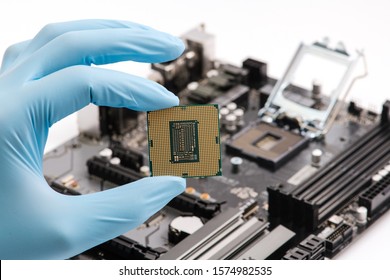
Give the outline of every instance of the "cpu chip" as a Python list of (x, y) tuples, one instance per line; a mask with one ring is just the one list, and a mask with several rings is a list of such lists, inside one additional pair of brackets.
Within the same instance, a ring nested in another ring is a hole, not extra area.
[(151, 176), (157, 176), (168, 175), (184, 177), (197, 177), (218, 176), (222, 174), (221, 169), (221, 154), (219, 128), (219, 114), (218, 105), (210, 104), (205, 105), (199, 105), (179, 106), (157, 111), (152, 111), (147, 113), (149, 149), (149, 159)]

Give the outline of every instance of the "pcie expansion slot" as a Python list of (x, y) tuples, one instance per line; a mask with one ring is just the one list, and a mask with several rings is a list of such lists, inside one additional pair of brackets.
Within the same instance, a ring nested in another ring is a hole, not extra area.
[(167, 205), (183, 213), (189, 213), (196, 216), (208, 219), (210, 219), (214, 216), (221, 211), (221, 203), (214, 202), (203, 200), (192, 195), (184, 192), (171, 200)]
[(104, 180), (111, 182), (115, 184), (120, 185), (132, 182), (144, 177), (141, 174), (131, 169), (118, 165), (111, 164), (109, 161), (98, 157), (93, 157), (87, 161), (88, 173)]
[(83, 253), (72, 258), (73, 259), (102, 259), (125, 260), (154, 260), (159, 258), (161, 254), (166, 252), (166, 250), (161, 248), (155, 249), (145, 246), (135, 241), (124, 236), (120, 236), (108, 241), (88, 250)]
[(260, 220), (255, 216), (248, 215), (252, 208), (230, 208), (213, 218), (202, 227), (179, 243), (160, 258), (164, 260), (174, 259), (178, 259), (182, 260), (187, 259), (269, 259), (280, 258), (292, 241), (295, 235), (295, 233), (281, 225), (270, 232), (267, 229), (268, 223)]

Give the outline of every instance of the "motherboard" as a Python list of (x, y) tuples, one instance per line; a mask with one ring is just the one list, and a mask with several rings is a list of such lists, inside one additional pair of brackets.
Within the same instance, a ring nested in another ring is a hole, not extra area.
[[(221, 171), (216, 176), (188, 178), (185, 192), (176, 197), (165, 207), (135, 229), (71, 258), (74, 259), (235, 259), (244, 260), (281, 259), (290, 260), (329, 259), (348, 246), (388, 210), (390, 203), (390, 100), (385, 102), (380, 112), (371, 111), (346, 98), (354, 83), (365, 74), (355, 74), (355, 65), (366, 60), (361, 53), (351, 54), (341, 45), (331, 49), (324, 41), (300, 45), (284, 75), (278, 79), (268, 76), (267, 63), (251, 58), (246, 59), (238, 66), (216, 60), (214, 53), (215, 37), (199, 26), (181, 36), (187, 47), (182, 56), (171, 62), (151, 65), (150, 79), (160, 83), (178, 96), (182, 106), (214, 104), (205, 108), (219, 108), (219, 140), (221, 147), (221, 158), (214, 159)], [(152, 175), (149, 157), (148, 120), (146, 112), (137, 112), (124, 108), (97, 107), (91, 104), (79, 117), (80, 135), (47, 154), (44, 159), (44, 171), (47, 182), (55, 190), (65, 195), (83, 195), (116, 187)], [(195, 120), (189, 123), (175, 120), (171, 133), (180, 140), (179, 128), (191, 136), (197, 127)], [(188, 154), (180, 154), (178, 143), (173, 150), (167, 151), (168, 157), (188, 160)], [(203, 152), (192, 149), (191, 160)]]

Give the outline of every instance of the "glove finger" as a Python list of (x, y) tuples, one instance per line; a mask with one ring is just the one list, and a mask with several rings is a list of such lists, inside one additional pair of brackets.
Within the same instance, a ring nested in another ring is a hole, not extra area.
[(73, 197), (68, 197), (68, 206), (78, 212), (75, 213), (89, 213), (86, 215), (74, 215), (69, 222), (74, 230), (69, 232), (70, 238), (70, 242), (77, 251), (69, 252), (73, 255), (106, 241), (137, 227), (162, 208), (171, 200), (176, 196), (183, 192), (185, 188), (185, 179), (177, 177), (162, 176), (145, 178), (129, 184), (113, 189), (88, 195)]
[(182, 178), (167, 176), (159, 176), (145, 178), (123, 186), (109, 190), (88, 195), (77, 197), (74, 201), (70, 201), (75, 208), (84, 208), (86, 212), (91, 214), (86, 221), (79, 221), (81, 225), (85, 222), (92, 222), (98, 231), (108, 229), (112, 229), (112, 224), (117, 224), (117, 230), (103, 239), (108, 239), (123, 233), (139, 225), (167, 204), (171, 200), (185, 190), (186, 181)]
[(88, 19), (86, 20), (81, 20), (64, 22), (52, 23), (48, 24), (41, 29), (34, 38), (19, 58), (21, 60), (27, 57), (43, 46), (57, 37), (68, 32), (74, 31), (91, 30), (102, 29), (125, 28), (136, 30), (153, 30), (152, 28), (141, 24), (135, 23), (128, 21), (111, 20), (101, 19)]
[[(139, 111), (148, 111), (162, 109), (178, 105), (179, 101), (176, 96), (158, 83), (122, 72), (100, 68), (84, 66), (74, 66), (63, 69), (43, 78), (39, 80), (29, 82), (25, 88), (28, 92), (36, 94), (26, 94), (26, 98), (30, 98), (33, 107), (40, 108), (38, 112), (42, 112), (46, 114), (45, 118), (50, 126), (54, 123), (72, 113), (76, 112), (90, 103), (101, 106), (119, 107), (123, 107)], [(38, 119), (42, 120), (42, 115), (37, 115)], [(43, 122), (36, 120), (38, 124)]]
[(142, 223), (149, 217), (166, 205), (172, 198), (184, 191), (185, 185), (185, 180), (177, 177), (150, 177), (113, 189), (97, 193), (79, 196), (66, 196), (55, 192), (49, 188), (43, 178), (29, 176), (29, 183), (22, 186), (22, 193), (20, 188), (11, 188), (7, 195), (7, 199), (0, 197), (4, 211), (0, 212), (0, 221), (7, 221), (6, 225), (0, 232), (0, 259), (66, 259), (122, 234), (136, 227)]
[(26, 48), (32, 40), (26, 40), (28, 41), (23, 41), (12, 45), (8, 47), (4, 54), (0, 71), (0, 74), (5, 72), (13, 63)]
[(15, 73), (20, 77), (30, 80), (40, 78), (51, 73), (70, 66), (77, 65), (99, 65), (131, 60), (139, 62), (145, 62), (152, 63), (169, 61), (178, 57), (184, 50), (184, 45), (182, 41), (176, 37), (170, 35), (159, 31), (121, 29), (106, 29), (68, 32), (56, 38), (38, 50), (27, 59), (25, 61), (22, 66), (22, 72)]

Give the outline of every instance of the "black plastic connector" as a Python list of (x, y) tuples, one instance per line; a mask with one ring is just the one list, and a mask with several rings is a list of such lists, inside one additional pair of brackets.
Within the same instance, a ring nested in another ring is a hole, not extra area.
[(298, 247), (296, 247), (288, 251), (286, 255), (281, 259), (285, 260), (309, 260), (310, 256), (310, 253)]
[(200, 85), (200, 86), (191, 92), (192, 93), (188, 96), (188, 100), (196, 104), (203, 104), (210, 103), (211, 100), (222, 94), (222, 92), (218, 89), (212, 85)]
[(155, 260), (159, 258), (161, 254), (166, 253), (166, 250), (162, 248), (158, 248), (154, 249), (149, 247), (144, 246), (135, 241), (124, 236), (120, 236), (101, 244), (78, 255), (71, 259), (99, 259), (122, 260)]
[(249, 72), (248, 74), (247, 85), (252, 88), (257, 89), (262, 86), (266, 84), (268, 82), (267, 69), (267, 64), (263, 62), (250, 58), (249, 58), (244, 61), (243, 60), (242, 66), (243, 68), (248, 70)]
[(326, 248), (325, 255), (330, 258), (334, 256), (337, 253), (349, 243), (351, 242), (353, 236), (353, 232), (352, 227), (344, 223), (342, 223), (336, 228), (334, 232), (327, 237), (325, 241), (325, 246)]
[(381, 115), (381, 123), (384, 124), (389, 124), (390, 122), (390, 100), (386, 100), (384, 104), (383, 105)]
[(182, 193), (169, 202), (168, 205), (173, 208), (184, 213), (188, 213), (203, 218), (210, 219), (214, 216), (221, 211), (221, 204), (214, 202), (206, 201), (186, 193)]
[[(384, 211), (389, 206), (390, 198), (390, 173), (377, 182), (373, 182), (368, 189), (364, 193), (359, 196), (359, 205), (366, 207), (368, 211), (368, 217), (375, 218), (377, 214), (382, 212), (382, 207)], [(386, 208), (382, 206), (387, 206)]]
[(68, 188), (64, 186), (60, 183), (56, 181), (53, 181), (50, 185), (51, 188), (57, 192), (65, 195), (69, 195), (71, 196), (76, 195), (80, 195), (82, 194), (72, 189)]
[(354, 116), (359, 117), (360, 117), (361, 114), (363, 110), (362, 108), (358, 107), (354, 101), (351, 101), (348, 106), (348, 113)]
[(99, 109), (99, 118), (101, 135), (106, 136), (121, 135), (132, 130), (137, 126), (137, 122), (138, 112), (125, 108), (114, 108), (110, 107), (100, 106)]
[(310, 256), (309, 259), (314, 260), (324, 259), (325, 245), (325, 241), (322, 239), (312, 234), (310, 236), (300, 243), (298, 247), (305, 250), (305, 251), (309, 252)]
[(324, 259), (325, 255), (325, 241), (322, 239), (312, 234), (304, 240), (296, 247), (288, 251), (282, 259), (285, 260), (320, 260)]
[(89, 174), (118, 185), (126, 184), (137, 180), (143, 178), (141, 174), (131, 169), (118, 165), (113, 165), (108, 161), (104, 159), (97, 157), (93, 157), (87, 161), (87, 165)]
[(114, 142), (110, 145), (110, 148), (113, 152), (113, 157), (117, 157), (120, 158), (122, 167), (123, 166), (132, 169), (138, 172), (143, 164), (144, 162), (144, 158), (143, 154), (137, 151), (123, 147), (120, 143)]

